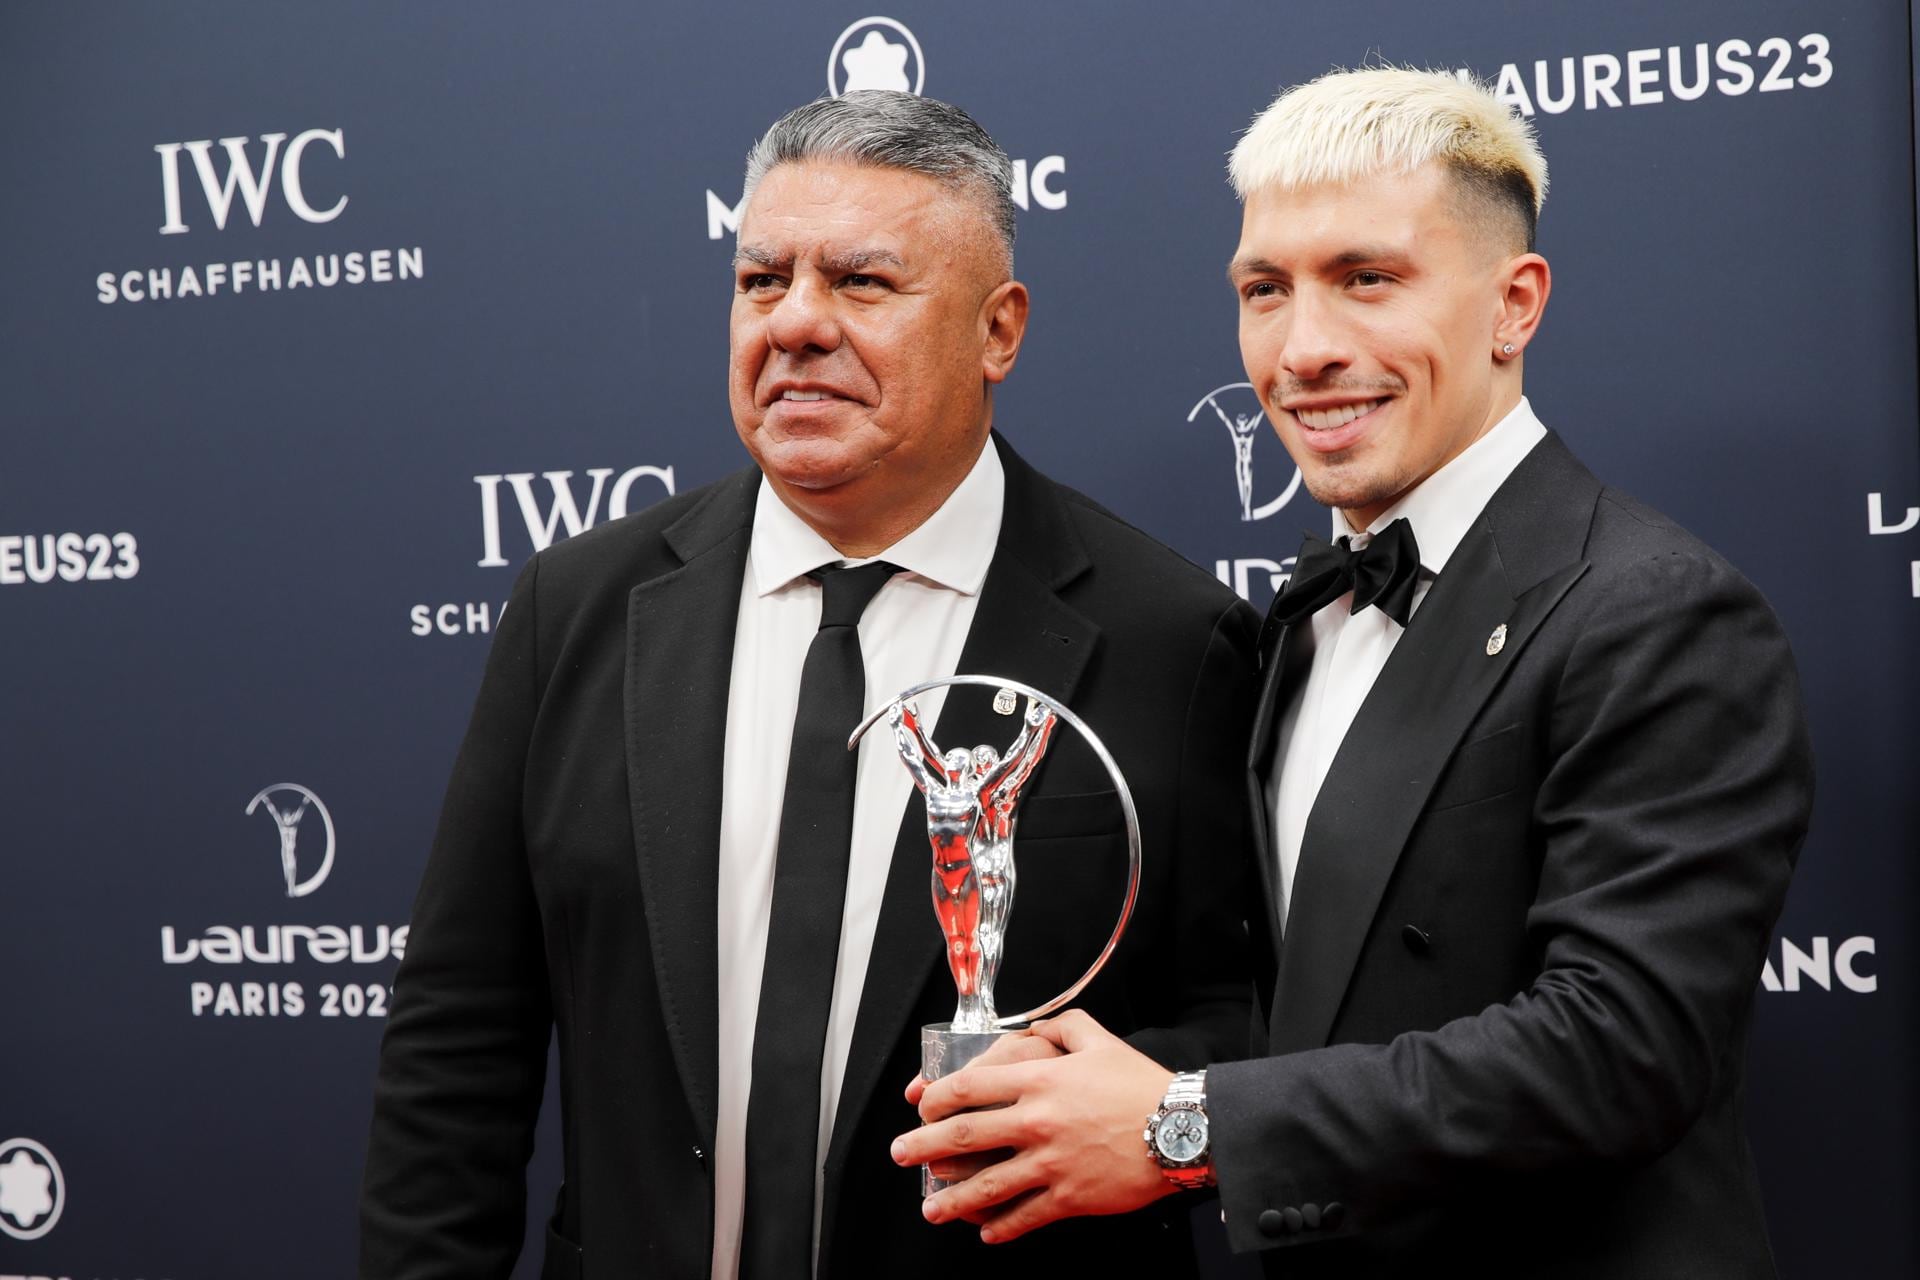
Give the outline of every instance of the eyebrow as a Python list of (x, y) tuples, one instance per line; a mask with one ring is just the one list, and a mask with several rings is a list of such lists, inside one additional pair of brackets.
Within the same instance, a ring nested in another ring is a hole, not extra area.
[[(831, 253), (816, 260), (816, 264), (823, 273), (832, 274), (854, 273), (875, 265), (886, 265), (903, 270), (907, 265), (899, 255), (884, 249), (858, 249)], [(780, 252), (755, 246), (741, 246), (734, 256), (735, 268), (748, 263), (771, 270), (790, 270), (796, 258), (791, 252)]]
[(1287, 274), (1279, 267), (1267, 259), (1256, 257), (1237, 257), (1228, 264), (1227, 273), (1229, 280), (1234, 280), (1248, 276), (1259, 275), (1282, 275)]
[(863, 249), (834, 254), (819, 259), (818, 264), (822, 270), (829, 273), (842, 272), (857, 272), (872, 265), (887, 265), (902, 270), (906, 265), (903, 259), (891, 251), (878, 249)]
[(792, 255), (781, 255), (769, 250), (744, 245), (737, 248), (733, 261), (736, 268), (747, 262), (770, 269), (782, 269), (792, 265)]
[(1383, 244), (1363, 244), (1342, 252), (1329, 259), (1326, 265), (1332, 268), (1352, 267), (1366, 263), (1384, 262), (1402, 264), (1408, 262), (1408, 256), (1404, 250), (1394, 246)]
[[(1402, 249), (1382, 243), (1358, 245), (1340, 252), (1322, 263), (1321, 270), (1338, 270), (1369, 263), (1390, 263), (1403, 266), (1409, 262), (1408, 254)], [(1290, 272), (1270, 260), (1255, 256), (1234, 258), (1230, 263), (1226, 272), (1230, 281), (1256, 276), (1290, 276)]]

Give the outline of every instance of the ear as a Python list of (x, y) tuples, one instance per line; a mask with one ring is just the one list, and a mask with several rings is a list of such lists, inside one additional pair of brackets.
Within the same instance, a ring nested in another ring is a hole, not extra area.
[(999, 383), (1007, 377), (1015, 364), (1024, 335), (1028, 317), (1029, 297), (1026, 287), (1018, 281), (1006, 281), (990, 292), (982, 304), (980, 317), (984, 340), (982, 363), (983, 376), (988, 383)]
[[(1538, 253), (1526, 253), (1511, 259), (1502, 267), (1500, 305), (1491, 341), (1496, 362), (1504, 363), (1519, 358), (1541, 322), (1551, 288), (1551, 273), (1547, 261)], [(1503, 350), (1509, 343), (1514, 351), (1509, 355)]]

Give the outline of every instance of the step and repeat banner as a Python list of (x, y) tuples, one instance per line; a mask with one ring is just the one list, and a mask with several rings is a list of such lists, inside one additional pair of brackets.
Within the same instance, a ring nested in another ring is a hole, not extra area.
[[(904, 87), (966, 106), (1015, 159), (1019, 273), (1034, 294), (1031, 334), (996, 421), (1027, 458), (1149, 530), (1264, 608), (1305, 528), (1326, 528), (1243, 378), (1225, 264), (1238, 238), (1224, 155), (1279, 86), (1373, 58), (1477, 72), (1537, 126), (1553, 175), (1539, 241), (1557, 276), (1545, 326), (1526, 363), (1532, 405), (1603, 477), (1675, 515), (1752, 576), (1782, 614), (1801, 660), (1821, 771), (1817, 818), (1761, 982), (1748, 1111), (1782, 1272), (1804, 1277), (1916, 1275), (1915, 931), (1920, 930), (1920, 420), (1916, 420), (1914, 46), (1908, 7), (1888, 0), (1597, 4), (1322, 0), (1258, 3), (512, 4), (13, 4), (0, 13), (0, 828), (0, 1275), (132, 1280), (347, 1277), (377, 1042), (442, 790), (515, 569), (536, 550), (742, 467), (725, 399), (726, 330), (744, 151), (779, 113), (821, 93)], [(535, 1220), (551, 1203), (558, 1149), (547, 1123), (533, 1172)]]

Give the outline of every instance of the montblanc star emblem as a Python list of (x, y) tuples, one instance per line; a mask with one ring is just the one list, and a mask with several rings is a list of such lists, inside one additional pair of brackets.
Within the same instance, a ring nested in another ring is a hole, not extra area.
[(30, 1139), (16, 1137), (0, 1143), (0, 1234), (19, 1240), (34, 1240), (46, 1235), (60, 1219), (65, 1201), (64, 1180), (57, 1162), (44, 1146)]
[(846, 51), (842, 58), (846, 73), (844, 93), (865, 90), (888, 90), (907, 92), (910, 88), (906, 67), (909, 51), (906, 45), (891, 42), (878, 30), (869, 29), (860, 45)]

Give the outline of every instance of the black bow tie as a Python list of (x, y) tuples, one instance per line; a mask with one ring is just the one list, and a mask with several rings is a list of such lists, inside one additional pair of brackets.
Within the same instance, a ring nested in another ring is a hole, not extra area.
[(1353, 591), (1352, 614), (1373, 605), (1404, 627), (1410, 618), (1420, 565), (1419, 549), (1409, 523), (1401, 517), (1372, 537), (1367, 546), (1358, 551), (1350, 550), (1350, 539), (1344, 536), (1331, 543), (1307, 533), (1285, 592), (1274, 601), (1273, 617), (1286, 626), (1308, 617), (1349, 590)]

